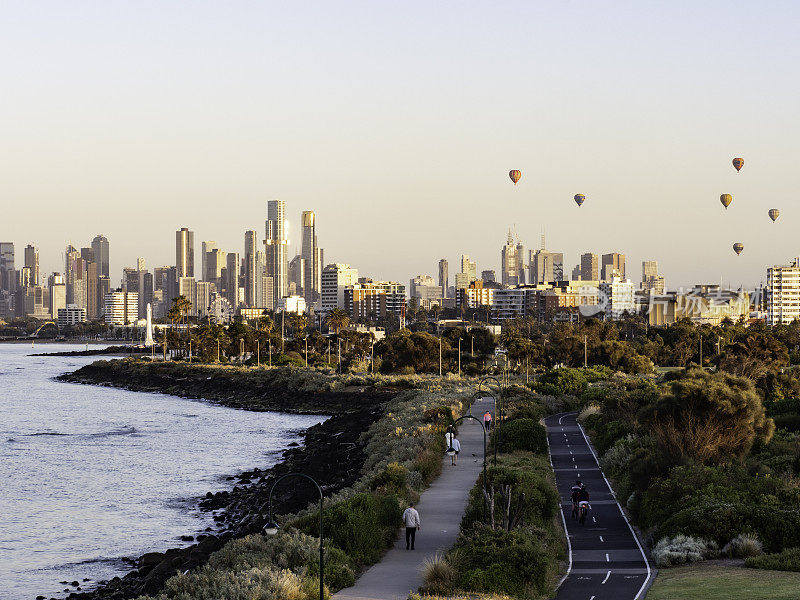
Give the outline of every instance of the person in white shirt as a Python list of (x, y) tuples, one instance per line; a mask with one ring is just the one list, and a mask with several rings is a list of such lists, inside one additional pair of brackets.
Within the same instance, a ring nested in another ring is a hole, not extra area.
[(421, 523), (419, 514), (412, 503), (404, 512), (402, 517), (406, 530), (406, 549), (414, 550), (415, 537), (416, 531), (420, 529)]
[(451, 457), (451, 465), (456, 467), (458, 456), (460, 452), (460, 443), (457, 438), (453, 437), (451, 441), (451, 446), (455, 452)]

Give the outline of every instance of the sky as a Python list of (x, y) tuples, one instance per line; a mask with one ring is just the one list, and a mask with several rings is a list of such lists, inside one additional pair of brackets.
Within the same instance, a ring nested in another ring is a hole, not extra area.
[[(549, 249), (564, 252), (567, 273), (585, 251), (626, 253), (630, 278), (639, 281), (642, 259), (656, 259), (670, 289), (704, 281), (752, 287), (766, 278), (766, 267), (798, 256), (797, 163), (800, 141), (797, 3), (584, 1), (464, 2), (150, 2), (21, 2), (7, 1), (0, 24), (0, 240), (16, 242), (19, 268), (25, 244), (39, 246), (42, 272), (61, 271), (64, 245), (87, 246), (98, 232), (110, 238), (112, 283), (142, 255), (148, 267), (175, 263), (175, 229), (187, 226), (195, 232), (197, 254), (202, 240), (214, 240), (223, 250), (243, 252), (245, 230), (256, 229), (263, 238), (267, 199), (284, 198), (290, 218), (290, 257), (299, 246), (299, 212), (314, 209), (326, 262), (350, 262), (363, 275), (406, 282), (417, 273), (436, 276), (438, 259), (447, 257), (455, 274), (462, 252), (477, 260), (478, 269), (500, 269), (500, 252), (510, 226), (528, 248), (538, 247), (544, 231)], [(520, 168), (523, 178), (515, 188), (506, 173)], [(723, 192), (735, 198), (727, 212), (718, 201)], [(782, 210), (777, 224), (766, 216), (770, 207)], [(736, 156), (746, 159), (740, 174), (730, 164)], [(571, 199), (577, 192), (587, 196), (581, 209)], [(746, 247), (738, 258), (731, 248), (735, 241)]]

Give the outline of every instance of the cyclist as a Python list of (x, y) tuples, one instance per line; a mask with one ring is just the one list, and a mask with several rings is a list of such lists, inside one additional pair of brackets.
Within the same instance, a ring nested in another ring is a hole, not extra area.
[(579, 500), (578, 497), (580, 493), (583, 484), (580, 480), (576, 480), (575, 485), (573, 485), (571, 489), (572, 511), (572, 518), (578, 518), (578, 504)]
[(589, 510), (591, 509), (589, 502), (589, 495), (588, 491), (583, 483), (581, 483), (577, 496), (579, 515), (579, 522), (583, 525)]

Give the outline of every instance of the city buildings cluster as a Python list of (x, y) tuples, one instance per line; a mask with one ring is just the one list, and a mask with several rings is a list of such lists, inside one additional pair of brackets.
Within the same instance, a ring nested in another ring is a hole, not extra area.
[(643, 261), (639, 286), (628, 279), (625, 254), (584, 252), (571, 270), (565, 267), (564, 254), (547, 249), (543, 235), (539, 249), (528, 249), (511, 230), (500, 253), (500, 277), (494, 269), (478, 270), (478, 264), (465, 253), (451, 282), (448, 259), (438, 260), (438, 278), (421, 274), (410, 279), (409, 285), (359, 276), (358, 270), (347, 263), (324, 263), (324, 251), (319, 245), (315, 212), (307, 210), (300, 214), (300, 253), (289, 260), (289, 239), (285, 200), (269, 200), (267, 206), (263, 239), (255, 229), (244, 232), (243, 252), (225, 252), (212, 239), (200, 242), (200, 261), (196, 260), (195, 233), (184, 227), (175, 232), (175, 264), (148, 269), (144, 257), (122, 270), (121, 279), (113, 281), (109, 265), (110, 243), (104, 235), (97, 235), (87, 247), (65, 246), (63, 271), (44, 276), (40, 271), (38, 249), (31, 244), (24, 247), (22, 265), (17, 269), (13, 242), (0, 242), (0, 318), (27, 317), (56, 322), (59, 328), (100, 319), (113, 326), (128, 326), (146, 318), (148, 304), (155, 318), (176, 318), (170, 311), (179, 295), (189, 300), (188, 316), (228, 321), (238, 314), (247, 319), (259, 317), (267, 310), (309, 314), (312, 322), (338, 307), (355, 320), (404, 319), (407, 309), (477, 311), (481, 318), (498, 325), (509, 319), (532, 317), (542, 322), (576, 322), (591, 315), (614, 320), (629, 314), (645, 314), (651, 326), (667, 325), (685, 317), (699, 323), (719, 323), (724, 319), (762, 318), (774, 325), (800, 319), (800, 260), (767, 268), (767, 285), (755, 292), (727, 290), (718, 285), (697, 285), (687, 290), (668, 291), (655, 259)]

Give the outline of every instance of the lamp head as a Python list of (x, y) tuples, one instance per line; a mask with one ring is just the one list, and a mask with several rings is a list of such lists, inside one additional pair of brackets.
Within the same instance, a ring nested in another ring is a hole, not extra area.
[(270, 520), (264, 527), (263, 530), (267, 535), (272, 536), (276, 535), (279, 529), (279, 525), (274, 521)]

